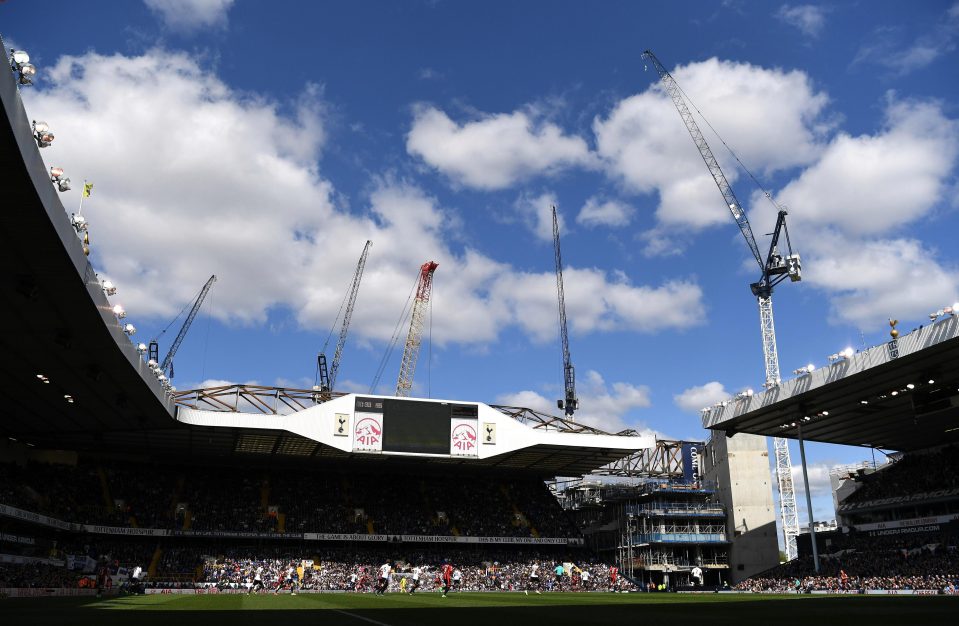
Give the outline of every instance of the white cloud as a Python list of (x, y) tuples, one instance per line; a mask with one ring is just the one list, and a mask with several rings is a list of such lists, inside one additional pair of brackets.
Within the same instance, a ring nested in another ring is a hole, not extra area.
[[(517, 214), (529, 230), (541, 241), (553, 242), (552, 207), (557, 205), (557, 196), (551, 192), (545, 192), (534, 197), (524, 193), (519, 196), (514, 204), (514, 208)], [(561, 211), (557, 208), (557, 221), (561, 235), (565, 230), (565, 222)]]
[[(564, 289), (568, 322), (571, 332), (583, 334), (594, 331), (629, 330), (643, 332), (655, 332), (667, 329), (681, 329), (702, 324), (705, 320), (701, 288), (694, 283), (686, 281), (669, 281), (658, 287), (635, 286), (623, 281), (611, 282), (603, 271), (596, 269), (584, 269), (564, 267)], [(504, 277), (493, 286), (492, 296), (510, 309), (512, 319), (536, 341), (545, 342), (553, 340), (558, 336), (557, 298), (555, 278), (552, 273), (515, 273)]]
[(825, 11), (822, 7), (811, 5), (782, 5), (776, 15), (777, 18), (790, 25), (798, 29), (805, 35), (809, 37), (815, 38), (820, 35), (825, 24)]
[[(433, 295), (433, 339), (437, 344), (494, 342), (506, 326), (518, 326), (539, 340), (545, 329), (555, 337), (556, 298), (553, 272), (522, 273), (472, 247), (454, 254), (449, 245), (456, 218), (411, 182), (386, 175), (371, 182), (369, 194), (348, 213), (333, 203), (334, 189), (318, 167), (326, 136), (321, 89), (308, 86), (294, 107), (292, 117), (280, 114), (280, 104), (234, 91), (186, 54), (156, 49), (137, 57), (88, 55), (63, 58), (47, 72), (50, 87), (26, 94), (29, 113), (54, 125), (57, 136), (55, 159), (75, 181), (88, 179), (97, 185), (83, 208), (91, 227), (94, 266), (120, 288), (113, 301), (123, 304), (132, 319), (171, 319), (213, 272), (219, 277), (212, 296), (212, 315), (234, 324), (263, 324), (271, 310), (287, 308), (304, 328), (327, 329), (338, 309), (366, 239), (373, 241), (351, 327), (351, 340), (389, 340), (420, 265), (429, 259), (438, 262)], [(619, 276), (614, 281), (598, 270), (570, 270), (567, 282), (570, 322), (575, 331), (584, 333), (626, 328), (648, 332), (697, 324), (696, 316), (671, 314), (676, 310), (702, 308), (702, 292), (694, 282), (680, 280), (658, 287), (632, 286)], [(78, 190), (61, 195), (67, 207), (77, 206)], [(330, 280), (304, 280), (319, 275)]]
[[(49, 88), (29, 94), (27, 105), (33, 114), (50, 120), (58, 132), (56, 160), (74, 179), (87, 178), (97, 185), (83, 208), (91, 224), (93, 260), (119, 286), (118, 298), (132, 315), (172, 317), (212, 273), (219, 277), (214, 294), (218, 314), (242, 323), (264, 320), (267, 309), (284, 301), (300, 281), (296, 275), (316, 250), (310, 239), (332, 216), (331, 185), (311, 171), (324, 140), (316, 90), (305, 91), (294, 120), (281, 116), (273, 103), (236, 94), (185, 54), (156, 50), (137, 57), (88, 55), (62, 58), (47, 72)], [(78, 191), (64, 195), (65, 204), (76, 206)]]
[[(821, 149), (821, 134), (824, 129), (820, 117), (827, 102), (826, 95), (815, 91), (808, 76), (800, 71), (785, 71), (712, 59), (679, 67), (671, 74), (736, 151), (740, 158), (759, 174), (785, 170), (814, 161)], [(672, 229), (700, 229), (732, 221), (714, 183), (670, 98), (656, 82), (649, 90), (620, 101), (606, 117), (593, 120), (598, 152), (603, 159), (609, 175), (619, 180), (630, 190), (644, 194), (659, 193), (659, 203), (656, 213), (660, 231)], [(716, 138), (709, 136), (709, 140), (730, 183), (738, 179), (738, 171)], [(705, 133), (710, 131), (705, 124), (700, 124)]]
[(589, 165), (593, 159), (583, 138), (566, 135), (560, 127), (542, 119), (533, 110), (484, 116), (480, 119), (459, 124), (450, 119), (446, 113), (434, 107), (423, 105), (415, 110), (413, 123), (407, 138), (407, 151), (458, 183), (471, 187), (490, 190), (507, 188), (518, 182), (539, 175), (550, 175), (572, 166)]
[(928, 66), (944, 55), (956, 50), (956, 41), (959, 36), (959, 2), (955, 2), (945, 12), (939, 22), (928, 32), (922, 34), (908, 44), (903, 44), (899, 36), (902, 31), (899, 27), (878, 28), (872, 40), (862, 44), (851, 65), (862, 63), (872, 63), (885, 67), (897, 75), (902, 76)]
[(886, 318), (915, 319), (955, 299), (959, 291), (955, 268), (939, 265), (937, 251), (914, 239), (895, 235), (906, 226), (946, 208), (944, 198), (959, 156), (959, 123), (945, 117), (939, 104), (931, 102), (900, 102), (889, 96), (885, 127), (875, 134), (858, 136), (838, 135), (825, 149), (821, 158), (783, 189), (776, 199), (790, 207), (790, 228), (793, 242), (802, 250), (804, 261), (804, 281), (831, 294), (832, 318), (864, 328), (883, 322)]
[(146, 6), (156, 13), (169, 28), (180, 31), (195, 31), (203, 28), (222, 27), (226, 25), (228, 12), (235, 0), (144, 0)]
[[(589, 370), (578, 379), (577, 394), (580, 401), (580, 408), (575, 415), (575, 421), (609, 432), (618, 432), (627, 428), (634, 428), (642, 434), (652, 434), (662, 437), (660, 433), (650, 430), (641, 423), (627, 418), (627, 414), (637, 409), (648, 408), (651, 404), (648, 387), (624, 382), (607, 384), (601, 374), (593, 370)], [(500, 395), (497, 399), (498, 404), (530, 408), (551, 415), (559, 415), (555, 400), (551, 400), (536, 391), (526, 390)]]
[(674, 396), (674, 403), (681, 409), (688, 412), (698, 414), (702, 408), (711, 406), (717, 402), (728, 399), (731, 395), (720, 382), (712, 381), (703, 385), (691, 387)]
[(890, 96), (885, 117), (885, 127), (873, 135), (851, 136), (839, 133), (827, 146), (820, 158), (778, 194), (779, 201), (794, 209), (790, 214), (790, 225), (804, 224), (817, 227), (832, 226), (851, 236), (874, 235), (887, 232), (922, 217), (936, 206), (959, 152), (959, 123), (944, 116), (940, 105), (930, 102), (901, 102)]
[[(834, 320), (849, 323), (860, 328), (875, 328), (889, 318), (908, 319), (922, 319), (930, 311), (955, 301), (959, 292), (956, 267), (941, 266), (937, 261), (935, 251), (928, 249), (920, 241), (899, 238), (870, 241), (852, 240), (833, 235), (822, 234), (808, 246), (817, 254), (810, 256), (803, 274), (811, 285), (824, 289), (831, 294), (831, 314)], [(828, 248), (831, 241), (836, 247)]]
[[(810, 492), (813, 498), (831, 497), (832, 490), (829, 475), (830, 470), (836, 464), (827, 462), (821, 462), (819, 463), (807, 464), (807, 471), (810, 487)], [(799, 464), (793, 464), (792, 469), (792, 475), (797, 502), (801, 502), (805, 496), (805, 486), (802, 471), (802, 466)], [(774, 471), (773, 478), (773, 484), (778, 487), (778, 480)]]
[(588, 227), (602, 226), (619, 227), (628, 225), (635, 210), (627, 204), (616, 200), (604, 200), (594, 196), (587, 200), (577, 216), (576, 222)]

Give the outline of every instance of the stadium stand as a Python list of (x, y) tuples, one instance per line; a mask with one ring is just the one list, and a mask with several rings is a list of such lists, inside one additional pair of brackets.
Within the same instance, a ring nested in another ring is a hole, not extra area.
[(167, 468), (151, 465), (92, 463), (74, 467), (33, 462), (22, 467), (12, 463), (0, 463), (0, 478), (5, 486), (0, 493), (0, 503), (76, 523), (179, 530), (277, 533), (296, 532), (519, 537), (579, 537), (579, 532), (541, 480), (531, 477), (495, 477), (467, 473), (442, 475), (406, 474), (397, 481), (372, 473), (320, 470), (274, 471), (234, 468)]
[(860, 485), (843, 503), (863, 503), (901, 495), (905, 493), (913, 494), (959, 488), (959, 447), (951, 445), (940, 449), (929, 451), (919, 451), (905, 455), (901, 458), (872, 474), (865, 475), (858, 479)]

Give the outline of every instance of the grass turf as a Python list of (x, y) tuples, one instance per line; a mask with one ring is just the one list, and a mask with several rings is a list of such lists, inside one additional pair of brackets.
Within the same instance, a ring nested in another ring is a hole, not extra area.
[(959, 612), (959, 597), (702, 595), (656, 594), (550, 594), (536, 595), (485, 593), (461, 593), (442, 598), (437, 594), (379, 596), (348, 594), (255, 595), (157, 595), (102, 598), (13, 598), (0, 600), (0, 624), (95, 624), (99, 626), (164, 624), (168, 626), (271, 624), (307, 619), (309, 623), (354, 625), (409, 626), (430, 623), (446, 623), (456, 626), (505, 626), (511, 624), (550, 626), (597, 624), (663, 623), (669, 620), (704, 620), (712, 624), (765, 625), (772, 623), (812, 626), (851, 622), (879, 626), (887, 624), (950, 623)]

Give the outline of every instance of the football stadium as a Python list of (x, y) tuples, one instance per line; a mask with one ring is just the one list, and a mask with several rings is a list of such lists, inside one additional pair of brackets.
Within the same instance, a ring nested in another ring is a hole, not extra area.
[[(579, 421), (567, 335), (556, 209), (552, 218), (567, 393), (555, 412), (467, 399), (414, 397), (413, 381), (436, 262), (422, 264), (404, 333), (407, 337), (395, 394), (345, 392), (333, 386), (370, 243), (356, 269), (336, 352), (317, 361), (317, 385), (300, 387), (229, 383), (184, 390), (173, 387), (172, 359), (215, 281), (211, 275), (162, 358), (158, 342), (139, 343), (122, 307), (110, 299), (117, 288), (96, 273), (84, 216), (65, 208), (59, 195), (71, 182), (46, 156), (56, 150), (51, 125), (33, 118), (20, 95), (43, 68), (4, 41), (5, 72), (0, 77), (0, 162), (6, 239), (0, 253), (5, 271), (0, 341), (3, 440), (0, 447), (0, 614), (5, 623), (258, 623), (303, 619), (332, 624), (513, 623), (596, 624), (693, 619), (741, 624), (865, 621), (874, 625), (947, 621), (959, 606), (959, 309), (945, 306), (924, 325), (873, 347), (831, 355), (827, 366), (802, 368), (789, 381), (780, 377), (770, 307), (763, 337), (768, 377), (762, 392), (744, 391), (701, 410), (703, 440), (669, 440), (627, 429), (610, 432)], [(805, 445), (810, 442), (887, 450), (888, 463), (838, 468), (832, 474), (837, 524), (799, 526), (812, 510)], [(764, 277), (753, 286), (762, 314), (775, 284), (802, 279), (798, 254), (780, 254), (789, 238), (783, 210), (768, 255), (757, 254)], [(709, 166), (711, 156), (671, 74), (646, 51)], [(745, 236), (749, 224), (733, 202), (728, 205)], [(790, 459), (788, 442), (799, 443), (800, 459)], [(806, 498), (797, 501), (794, 474)]]

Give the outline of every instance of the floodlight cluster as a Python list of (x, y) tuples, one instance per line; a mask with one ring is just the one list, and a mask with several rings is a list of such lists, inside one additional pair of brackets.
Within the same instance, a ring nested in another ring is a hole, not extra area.
[[(25, 51), (10, 49), (10, 62), (11, 70), (16, 73), (19, 85), (30, 85), (37, 73), (36, 67), (30, 63), (30, 57)], [(39, 149), (51, 146), (55, 138), (47, 121), (33, 120), (31, 124), (31, 133)], [(89, 223), (79, 211), (70, 216), (71, 225), (82, 241), (84, 255), (89, 256), (90, 250)], [(49, 170), (50, 180), (58, 192), (63, 193), (71, 190), (71, 179), (65, 175), (64, 168), (52, 165)], [(110, 307), (110, 311), (115, 318), (123, 333), (131, 337), (138, 331), (132, 323), (121, 324), (127, 314), (125, 308), (117, 302)], [(155, 360), (151, 359), (147, 364), (167, 394), (177, 391)], [(116, 295), (117, 289), (112, 281), (105, 279), (98, 283), (105, 296), (111, 297)], [(142, 359), (148, 350), (147, 344), (137, 343), (136, 350)], [(41, 372), (35, 375), (41, 384), (50, 384), (50, 378)], [(71, 394), (63, 394), (64, 400), (72, 405), (77, 399)], [(92, 184), (84, 183), (83, 197), (89, 196)]]

